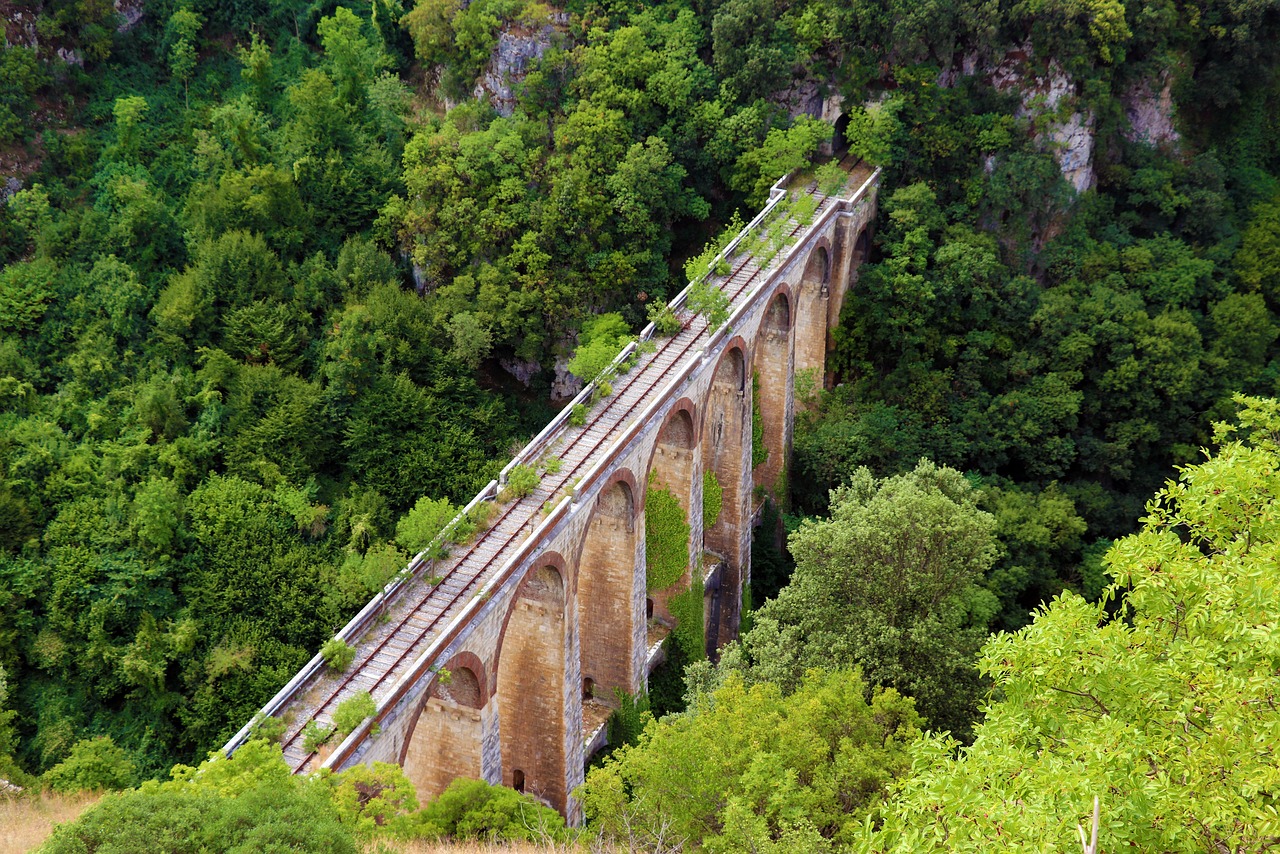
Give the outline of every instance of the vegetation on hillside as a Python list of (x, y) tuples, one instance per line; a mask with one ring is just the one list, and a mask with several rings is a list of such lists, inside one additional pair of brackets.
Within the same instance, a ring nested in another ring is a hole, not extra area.
[[(691, 670), (685, 714), (651, 724), (596, 773), (583, 794), (608, 834), (677, 830), (682, 845), (874, 851), (944, 844), (991, 846), (992, 814), (1031, 845), (1060, 835), (1086, 816), (1099, 795), (1110, 843), (1170, 849), (1273, 845), (1277, 788), (1255, 744), (1275, 742), (1276, 711), (1265, 704), (1273, 404), (1247, 399), (1242, 442), (1210, 425), (1234, 417), (1236, 394), (1280, 394), (1280, 22), (1274, 3), (1168, 1), (873, 3), (871, 0), (572, 1), (554, 8), (530, 0), (156, 1), (128, 28), (99, 0), (47, 0), (9, 22), (0, 52), (0, 163), (22, 176), (0, 207), (0, 774), (28, 786), (135, 788), (108, 798), (50, 845), (77, 835), (352, 846), (365, 830), (330, 780), (259, 786), (280, 773), (266, 747), (234, 799), (206, 787), (228, 764), (155, 783), (176, 763), (196, 761), (246, 721), (539, 428), (557, 358), (581, 378), (597, 376), (617, 348), (680, 287), (686, 259), (737, 215), (749, 219), (768, 185), (807, 161), (834, 129), (788, 107), (806, 106), (809, 92), (842, 94), (841, 142), (885, 169), (874, 245), (849, 296), (827, 366), (836, 382), (800, 415), (788, 474), (791, 555), (757, 544), (757, 605), (742, 644)], [(710, 722), (733, 730), (748, 708), (777, 721), (768, 750), (740, 744), (715, 778), (696, 778), (700, 801), (670, 796), (671, 760), (696, 743)], [(502, 113), (473, 94), (505, 32), (541, 45)], [(1084, 130), (1095, 184), (1083, 194), (1065, 182), (1063, 126)], [(1167, 96), (1177, 137), (1144, 138)], [(874, 544), (938, 551), (928, 560), (876, 553)], [(674, 708), (678, 673), (664, 681), (658, 709)], [(835, 764), (819, 773), (796, 751), (818, 750)], [(787, 726), (797, 721), (827, 739), (817, 749)], [(875, 726), (842, 733), (866, 704)], [(897, 729), (876, 718), (877, 703), (893, 705)], [(990, 805), (997, 796), (1022, 805), (1016, 815)]]

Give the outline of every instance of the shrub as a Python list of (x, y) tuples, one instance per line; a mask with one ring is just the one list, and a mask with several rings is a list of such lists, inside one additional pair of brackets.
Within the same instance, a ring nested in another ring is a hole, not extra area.
[(396, 524), (396, 542), (412, 554), (416, 554), (428, 546), (445, 528), (453, 520), (458, 510), (446, 499), (433, 500), (427, 497), (421, 497), (410, 511), (403, 516)]
[(589, 409), (586, 404), (579, 403), (574, 406), (571, 411), (568, 420), (570, 426), (577, 427), (585, 426)]
[(335, 729), (315, 720), (311, 720), (302, 729), (304, 751), (308, 753), (314, 753), (332, 737)]
[(691, 286), (687, 300), (687, 304), (690, 310), (705, 317), (710, 332), (718, 330), (728, 320), (730, 302), (728, 296), (719, 288), (704, 282), (699, 282)]
[(660, 304), (656, 303), (649, 306), (648, 313), (648, 319), (654, 324), (657, 334), (667, 337), (673, 336), (679, 333), (684, 325), (669, 305), (664, 303)]
[(279, 718), (263, 715), (259, 712), (252, 721), (250, 732), (252, 738), (260, 739), (274, 744), (279, 743), (287, 728), (285, 722)]
[(544, 462), (544, 469), (547, 474), (556, 474), (560, 472), (563, 465), (563, 461), (560, 457), (548, 457)]
[(601, 315), (587, 322), (579, 336), (579, 345), (568, 365), (568, 370), (585, 382), (591, 382), (599, 377), (623, 348), (632, 340), (628, 326), (620, 314), (610, 313)]
[(341, 702), (335, 710), (333, 716), (334, 724), (337, 730), (344, 735), (351, 733), (366, 719), (372, 717), (376, 712), (376, 703), (368, 691), (362, 691)]
[(320, 653), (326, 665), (336, 672), (344, 672), (351, 664), (355, 657), (356, 651), (354, 647), (348, 644), (342, 639), (338, 637), (334, 637), (325, 642), (321, 648)]
[(63, 761), (46, 772), (43, 779), (50, 789), (59, 792), (72, 792), (86, 790), (124, 789), (136, 784), (137, 768), (129, 753), (116, 745), (109, 735), (79, 741), (71, 748), (70, 755)]
[(567, 840), (568, 834), (563, 818), (553, 810), (514, 790), (477, 780), (455, 779), (436, 800), (430, 803), (416, 816), (410, 831), (415, 836), (437, 839), (473, 839), (513, 841)]
[(540, 483), (540, 478), (534, 468), (523, 464), (518, 464), (513, 467), (508, 476), (506, 486), (503, 491), (503, 501), (507, 501), (526, 497), (534, 492)]

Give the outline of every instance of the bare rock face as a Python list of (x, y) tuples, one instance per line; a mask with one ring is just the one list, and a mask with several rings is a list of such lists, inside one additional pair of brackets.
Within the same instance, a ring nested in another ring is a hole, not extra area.
[(116, 32), (126, 33), (133, 29), (142, 19), (145, 14), (145, 0), (114, 0), (113, 7), (121, 19)]
[(1156, 146), (1175, 143), (1181, 139), (1174, 125), (1175, 109), (1172, 96), (1170, 75), (1166, 72), (1156, 81), (1145, 80), (1131, 88), (1122, 98), (1129, 126), (1125, 133), (1126, 140)]
[(777, 104), (787, 110), (790, 117), (794, 119), (802, 115), (806, 115), (816, 118), (823, 118), (824, 102), (819, 81), (808, 78), (794, 81), (790, 87), (776, 94), (772, 99)]
[(541, 57), (550, 46), (557, 31), (553, 23), (536, 30), (513, 27), (506, 28), (501, 32), (485, 73), (477, 84), (473, 94), (478, 99), (487, 98), (500, 115), (510, 116), (516, 104), (514, 88), (524, 77), (530, 63)]
[(3, 20), (4, 27), (3, 32), (4, 40), (6, 45), (36, 49), (39, 45), (38, 34), (36, 26), (38, 12), (11, 8)]
[(1039, 141), (1051, 150), (1065, 178), (1079, 194), (1093, 187), (1096, 180), (1093, 163), (1095, 117), (1092, 112), (1075, 109), (1077, 84), (1055, 60), (1049, 61), (1042, 74), (1033, 71), (1031, 46), (1027, 44), (1008, 53), (989, 73), (992, 86), (1001, 91), (1015, 90), (1020, 96), (1021, 103), (1017, 111), (1017, 116), (1037, 118), (1044, 129), (1038, 135)]
[(535, 375), (542, 369), (539, 362), (531, 360), (522, 360), (514, 358), (499, 358), (499, 365), (508, 373), (527, 386)]
[(554, 365), (554, 377), (551, 388), (551, 399), (555, 401), (568, 400), (577, 395), (584, 385), (582, 380), (572, 374), (568, 370), (568, 364), (571, 355), (565, 354), (557, 356)]

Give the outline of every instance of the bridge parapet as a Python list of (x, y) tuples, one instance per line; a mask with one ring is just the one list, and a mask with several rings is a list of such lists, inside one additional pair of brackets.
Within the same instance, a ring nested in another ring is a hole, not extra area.
[[(715, 525), (716, 550), (724, 559), (711, 595), (730, 597), (708, 606), (708, 647), (737, 631), (737, 597), (749, 579), (751, 495), (751, 374), (768, 350), (777, 362), (760, 397), (781, 403), (766, 441), (775, 459), (765, 489), (785, 474), (791, 417), (792, 352), (824, 354), (827, 330), (837, 313), (853, 267), (854, 235), (871, 222), (879, 173), (857, 165), (850, 171), (854, 192), (834, 197), (781, 179), (771, 191), (769, 203), (715, 259), (731, 264), (731, 273), (714, 279), (729, 299), (729, 319), (716, 330), (686, 308), (692, 283), (669, 303), (683, 324), (675, 336), (660, 339), (652, 323), (632, 345), (615, 358), (614, 394), (595, 403), (585, 425), (570, 421), (575, 404), (590, 405), (599, 392), (592, 382), (473, 499), (460, 519), (488, 502), (498, 518), (445, 560), (434, 560), (435, 545), (419, 555), (337, 635), (357, 649), (357, 660), (345, 674), (331, 673), (317, 654), (260, 712), (285, 720), (284, 755), (295, 772), (372, 761), (459, 763), (458, 772), (528, 788), (573, 817), (575, 807), (568, 793), (581, 778), (583, 703), (590, 700), (600, 657), (613, 661), (605, 688), (641, 689), (647, 672), (644, 504), (657, 438), (679, 401), (694, 417), (682, 466), (724, 474), (728, 519)], [(541, 643), (561, 660), (529, 658), (525, 668), (559, 667), (555, 699), (530, 697), (526, 706), (540, 718), (554, 718), (556, 732), (520, 713), (524, 699), (495, 700), (502, 691), (538, 691), (510, 675), (513, 644)], [(308, 751), (302, 731), (309, 725), (331, 726), (339, 703), (367, 689), (378, 711), (335, 744)], [(497, 498), (515, 465), (537, 467), (553, 452), (564, 462), (555, 473), (548, 471), (532, 494), (498, 507)], [(586, 537), (611, 537), (594, 520), (611, 484), (630, 502), (614, 528), (624, 532), (614, 549), (585, 548)], [(690, 568), (695, 567), (711, 534), (701, 529), (702, 477), (689, 477), (682, 498), (691, 525)], [(526, 593), (530, 577), (543, 565), (553, 568), (563, 590), (552, 609)], [(795, 238), (761, 266), (744, 249), (765, 230), (785, 229)], [(440, 677), (453, 665), (476, 679), (476, 706), (460, 705)], [(786, 199), (806, 195), (815, 201), (811, 223), (783, 220)], [(477, 739), (476, 749), (445, 754), (422, 740)], [(626, 578), (600, 585), (600, 566), (628, 559)], [(457, 723), (417, 731), (428, 708)], [(252, 733), (249, 723), (223, 748), (230, 753)], [(564, 746), (557, 765), (544, 755), (553, 741)], [(420, 775), (419, 785), (436, 789), (442, 774)], [(794, 342), (796, 334), (820, 334), (823, 342)], [(507, 637), (509, 623), (535, 638)], [(594, 614), (608, 614), (614, 625), (601, 629)], [(770, 333), (776, 340), (772, 351), (757, 341)], [(778, 315), (772, 333), (765, 328), (768, 312)], [(795, 272), (813, 269), (821, 251), (821, 275)], [(712, 388), (717, 378), (726, 383), (718, 398)], [(703, 410), (716, 409), (714, 425)], [(803, 322), (820, 332), (802, 333)]]

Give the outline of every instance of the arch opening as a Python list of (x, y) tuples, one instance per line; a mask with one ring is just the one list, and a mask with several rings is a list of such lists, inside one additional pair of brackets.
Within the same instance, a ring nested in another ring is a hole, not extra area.
[(834, 125), (834, 131), (832, 139), (832, 148), (834, 155), (838, 157), (844, 154), (848, 147), (847, 130), (850, 120), (848, 113), (842, 113), (837, 119)]
[(725, 352), (716, 368), (706, 404), (706, 421), (702, 433), (702, 464), (704, 472), (704, 522), (708, 522), (703, 532), (704, 563), (719, 563), (719, 582), (710, 593), (711, 600), (705, 609), (706, 647), (713, 652), (737, 634), (740, 617), (742, 585), (748, 569), (750, 533), (748, 483), (746, 476), (750, 464), (751, 412), (746, 391), (746, 358), (741, 348), (733, 347)]
[(592, 693), (584, 692), (584, 699), (613, 705), (614, 688), (633, 694), (639, 690), (642, 675), (644, 648), (644, 622), (640, 616), (643, 593), (643, 574), (637, 571), (641, 557), (636, 527), (636, 498), (632, 488), (630, 474), (616, 480), (600, 492), (585, 535), (579, 559), (577, 609), (580, 640), (579, 647), (581, 673), (591, 675)]
[(461, 653), (449, 662), (434, 679), (407, 737), (400, 760), (405, 773), (422, 798), (436, 797), (457, 777), (485, 779), (483, 748), (486, 733), (496, 722), (486, 693), (484, 669), (478, 658), (470, 653)]
[(511, 605), (497, 660), (497, 696), (500, 718), (500, 745), (503, 782), (514, 789), (517, 785), (563, 812), (567, 804), (567, 763), (565, 753), (565, 728), (567, 713), (565, 658), (570, 621), (564, 619), (568, 590), (559, 568), (545, 564), (527, 573)]
[(791, 411), (793, 407), (793, 377), (792, 312), (787, 293), (779, 292), (769, 306), (762, 323), (762, 333), (758, 338), (753, 360), (753, 374), (758, 398), (754, 405), (758, 408), (764, 449), (753, 449), (753, 478), (754, 486), (777, 497), (785, 488), (782, 478), (786, 468), (790, 439)]

